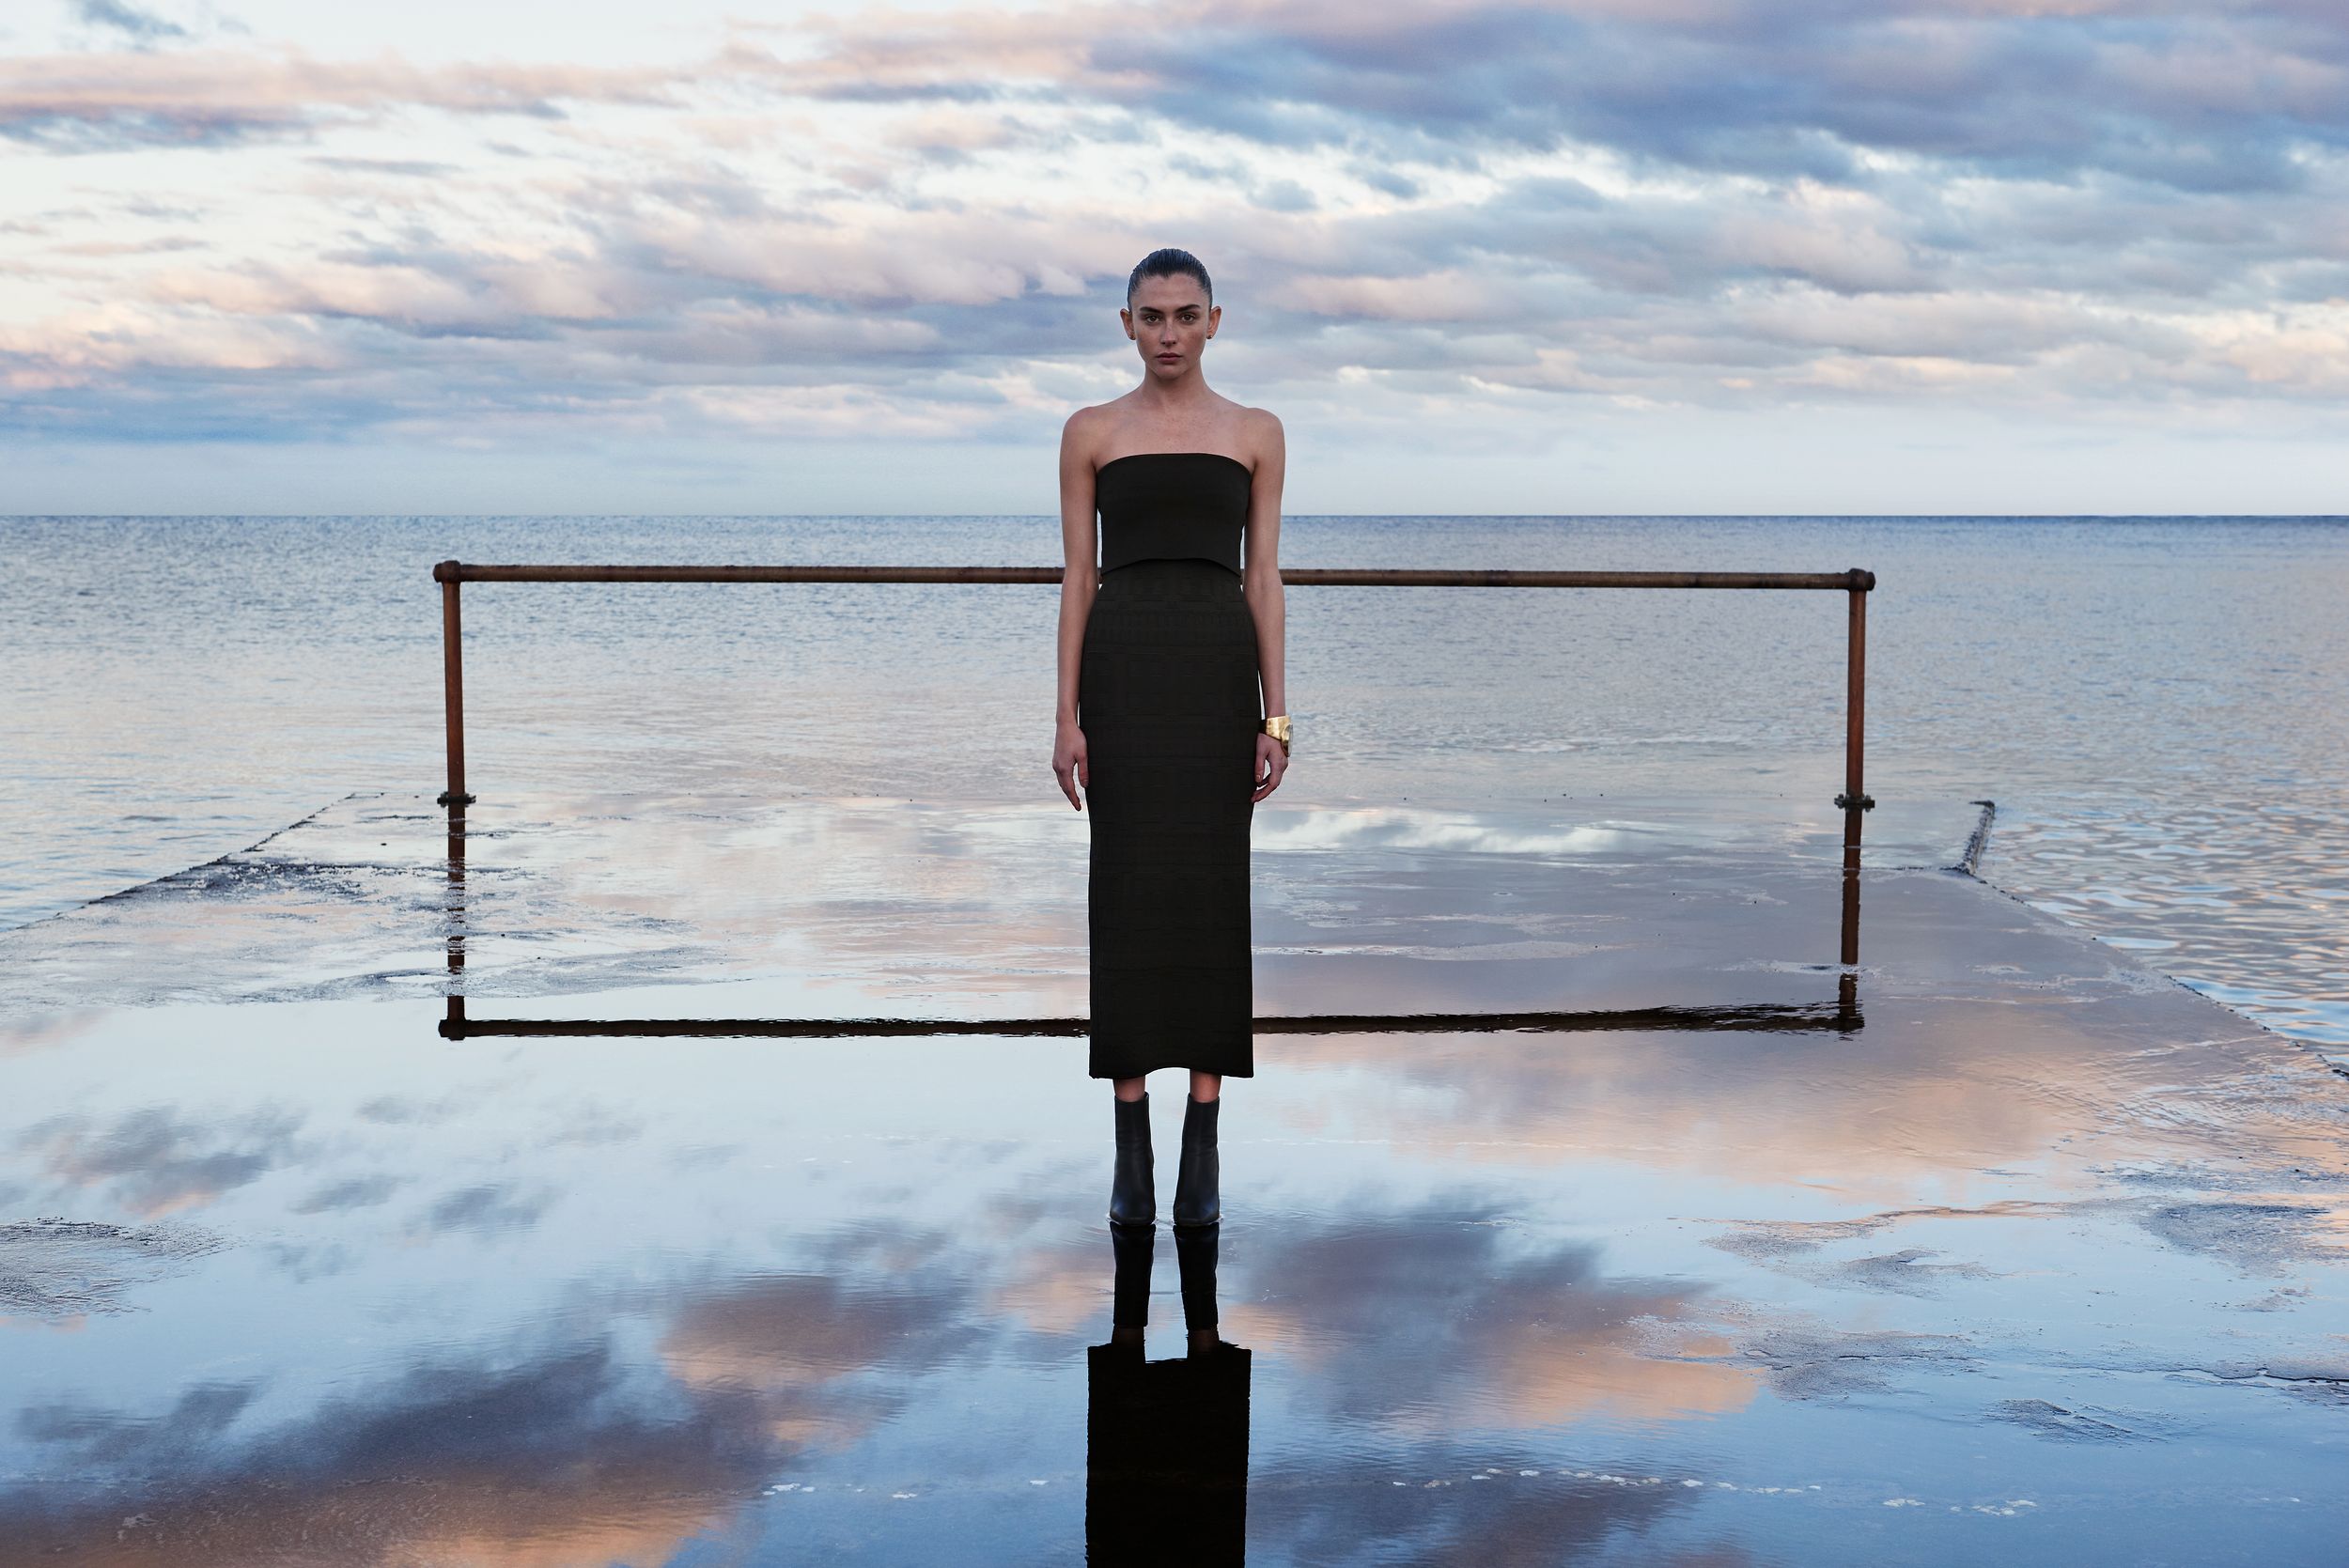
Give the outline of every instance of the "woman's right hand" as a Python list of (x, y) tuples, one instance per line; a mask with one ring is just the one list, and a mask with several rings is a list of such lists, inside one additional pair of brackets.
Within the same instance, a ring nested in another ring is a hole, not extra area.
[(1057, 723), (1052, 768), (1064, 792), (1077, 810), (1082, 811), (1082, 803), (1079, 794), (1079, 785), (1089, 787), (1089, 772), (1085, 739), (1081, 730), (1074, 721), (1063, 720)]

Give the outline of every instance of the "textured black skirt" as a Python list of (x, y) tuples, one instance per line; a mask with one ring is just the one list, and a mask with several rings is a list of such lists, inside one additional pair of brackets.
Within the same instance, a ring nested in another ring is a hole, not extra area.
[(1249, 863), (1254, 741), (1262, 718), (1254, 623), (1237, 575), (1205, 559), (1148, 559), (1105, 572), (1086, 627), (1080, 673), (1080, 722), (1088, 753), (1091, 1077), (1125, 1078), (1173, 1065), (1239, 1077), (1252, 1076), (1252, 998)]

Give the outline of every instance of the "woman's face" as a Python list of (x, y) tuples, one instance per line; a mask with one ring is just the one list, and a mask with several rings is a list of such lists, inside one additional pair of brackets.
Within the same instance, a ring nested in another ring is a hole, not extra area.
[(1195, 370), (1206, 341), (1213, 336), (1220, 319), (1220, 307), (1210, 307), (1198, 280), (1183, 273), (1145, 278), (1136, 289), (1128, 305), (1121, 310), (1121, 318), (1149, 374), (1161, 381), (1175, 380)]

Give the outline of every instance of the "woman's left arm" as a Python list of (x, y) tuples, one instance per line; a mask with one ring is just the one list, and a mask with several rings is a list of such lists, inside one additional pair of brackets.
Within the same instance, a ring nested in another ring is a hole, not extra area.
[[(1264, 711), (1267, 716), (1285, 714), (1284, 645), (1284, 595), (1278, 566), (1278, 543), (1285, 465), (1284, 433), (1278, 418), (1266, 411), (1251, 411), (1259, 427), (1255, 435), (1256, 458), (1246, 533), (1243, 591), (1254, 621)], [(1287, 753), (1272, 736), (1258, 734), (1252, 800), (1262, 800), (1277, 787), (1287, 765)]]

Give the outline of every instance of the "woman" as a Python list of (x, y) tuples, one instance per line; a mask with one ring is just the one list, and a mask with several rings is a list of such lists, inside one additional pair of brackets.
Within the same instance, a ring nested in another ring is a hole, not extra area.
[(1201, 360), (1221, 321), (1206, 268), (1187, 251), (1161, 249), (1134, 268), (1120, 318), (1145, 370), (1135, 390), (1073, 414), (1065, 426), (1059, 473), (1065, 552), (1054, 771), (1073, 808), (1090, 808), (1091, 1076), (1113, 1080), (1116, 1154), (1109, 1219), (1120, 1226), (1156, 1222), (1145, 1074), (1162, 1065), (1190, 1069), (1173, 1223), (1193, 1229), (1221, 1219), (1216, 1130), (1222, 1078), (1253, 1074), (1248, 856), (1252, 807), (1280, 785), (1289, 740), (1283, 680), (1283, 600), (1276, 556), (1285, 445), (1278, 418), (1211, 391)]

